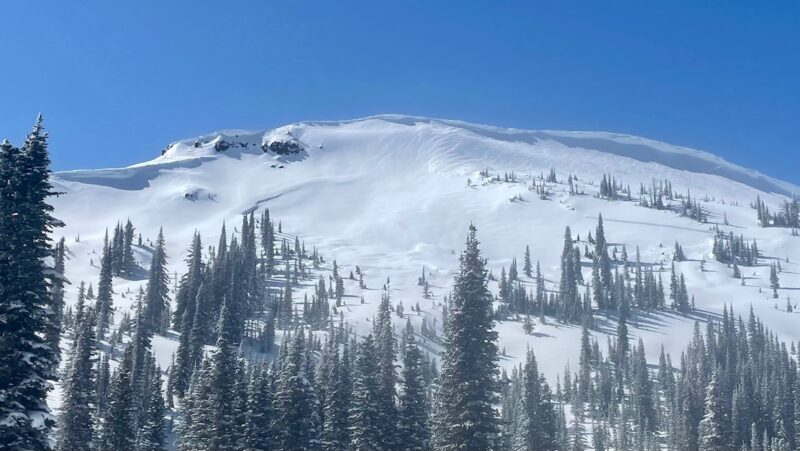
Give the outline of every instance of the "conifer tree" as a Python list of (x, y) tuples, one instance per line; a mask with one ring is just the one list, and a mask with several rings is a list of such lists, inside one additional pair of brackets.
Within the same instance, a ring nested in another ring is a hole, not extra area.
[(441, 441), (443, 450), (483, 449), (492, 450), (497, 448), (499, 427), (497, 413), (494, 407), (498, 400), (497, 366), (498, 350), (496, 342), (497, 334), (493, 327), (492, 297), (486, 285), (486, 270), (478, 246), (475, 227), (471, 224), (466, 242), (466, 248), (460, 259), (460, 270), (454, 281), (454, 290), (451, 298), (444, 354), (442, 358), (441, 389), (442, 404), (441, 421), (443, 428)]
[(209, 399), (210, 411), (206, 414), (211, 418), (210, 439), (207, 444), (209, 449), (223, 451), (236, 450), (235, 434), (237, 429), (235, 406), (236, 397), (234, 389), (236, 384), (237, 358), (236, 350), (233, 346), (236, 334), (235, 327), (230, 309), (227, 302), (223, 306), (220, 314), (219, 327), (219, 334), (216, 345), (217, 348), (210, 357), (209, 386), (211, 395)]
[(9, 450), (48, 449), (48, 434), (54, 423), (46, 403), (50, 382), (55, 380), (59, 353), (45, 337), (57, 335), (59, 325), (53, 323), (53, 296), (48, 291), (48, 284), (62, 276), (55, 271), (46, 273), (44, 261), (51, 253), (48, 234), (57, 223), (51, 216), (52, 208), (46, 201), (52, 193), (46, 135), (40, 114), (21, 151), (5, 141), (0, 146), (0, 317), (3, 325), (0, 340), (0, 442)]
[(100, 451), (134, 450), (136, 444), (134, 395), (132, 383), (133, 359), (134, 350), (132, 346), (127, 346), (120, 366), (115, 373), (111, 385), (111, 390), (109, 394), (109, 401), (108, 414), (104, 421), (101, 433), (101, 442)]
[(532, 277), (532, 267), (530, 254), (530, 250), (528, 245), (526, 245), (524, 256), (523, 269), (524, 272), (527, 277)]
[(160, 333), (164, 332), (164, 317), (168, 310), (168, 305), (169, 277), (166, 265), (167, 261), (165, 252), (163, 230), (159, 230), (149, 272), (149, 276), (145, 298), (145, 316), (148, 333)]
[(317, 414), (316, 397), (306, 372), (305, 351), (305, 338), (302, 328), (296, 333), (283, 363), (277, 386), (275, 398), (275, 411), (276, 419), (274, 425), (278, 442), (277, 449), (283, 451), (300, 451), (313, 450), (317, 448), (319, 439), (318, 433), (319, 421)]
[[(178, 291), (175, 297), (176, 304), (173, 314), (173, 324), (175, 329), (183, 332), (184, 311), (188, 308), (192, 308), (198, 293), (200, 285), (203, 280), (203, 275), (202, 244), (200, 235), (196, 231), (186, 260), (188, 267), (187, 273), (182, 277)], [(189, 317), (190, 325), (194, 315), (190, 313)]]
[(380, 377), (376, 351), (372, 335), (368, 335), (357, 348), (355, 374), (350, 417), (352, 448), (357, 451), (366, 451), (376, 449), (381, 442), (380, 412), (375, 399), (379, 397), (380, 383)]
[(399, 417), (397, 429), (403, 449), (411, 451), (426, 451), (430, 449), (430, 428), (428, 420), (428, 408), (422, 371), (423, 359), (422, 353), (417, 345), (413, 334), (407, 334), (403, 361), (402, 382), (402, 389), (399, 401)]
[(247, 411), (247, 419), (245, 427), (246, 433), (245, 437), (246, 451), (256, 451), (273, 449), (275, 433), (271, 427), (274, 415), (272, 408), (274, 397), (272, 386), (273, 382), (267, 368), (263, 365), (258, 365), (253, 374), (248, 388)]
[(60, 424), (57, 445), (58, 451), (83, 451), (93, 442), (95, 405), (96, 401), (95, 369), (94, 364), (97, 347), (94, 332), (94, 323), (90, 311), (76, 326), (75, 344), (68, 364), (69, 372), (64, 381), (62, 398), (63, 400), (60, 418)]
[(101, 260), (100, 275), (95, 309), (97, 318), (97, 335), (98, 339), (104, 339), (110, 326), (114, 308), (113, 305), (112, 269), (111, 267), (112, 259), (110, 247), (106, 246)]
[(701, 450), (707, 451), (725, 451), (733, 449), (728, 442), (729, 436), (725, 427), (726, 417), (726, 408), (724, 402), (719, 371), (715, 368), (705, 392), (705, 412), (699, 426), (699, 438)]
[(377, 405), (379, 436), (380, 442), (375, 444), (376, 450), (392, 450), (398, 447), (397, 429), (398, 417), (396, 402), (396, 394), (397, 376), (395, 367), (396, 351), (396, 345), (391, 318), (391, 307), (389, 294), (384, 292), (379, 309), (375, 332), (375, 342), (379, 363), (379, 377), (380, 381), (377, 396), (374, 401)]
[[(63, 319), (64, 305), (64, 291), (65, 279), (61, 276), (51, 277), (50, 288), (50, 294), (51, 298), (50, 309), (50, 316), (45, 333), (45, 338), (53, 350), (60, 354), (60, 342)], [(65, 268), (65, 241), (63, 236), (56, 245), (53, 254), (54, 263), (53, 270), (58, 275), (63, 275)]]
[(527, 449), (533, 449), (545, 451), (558, 450), (556, 424), (556, 414), (552, 402), (550, 389), (543, 377), (539, 372), (534, 353), (530, 350), (527, 354), (524, 370), (524, 398), (522, 402), (525, 417), (524, 426), (524, 442)]
[(324, 421), (321, 443), (322, 451), (347, 451), (350, 441), (349, 412), (351, 397), (349, 356), (346, 344), (344, 352), (340, 360), (337, 345), (331, 354), (328, 369), (325, 403), (323, 407)]
[(151, 382), (150, 393), (144, 394), (144, 396), (149, 396), (147, 407), (142, 424), (142, 429), (140, 432), (140, 439), (138, 447), (138, 451), (166, 451), (165, 445), (166, 439), (165, 435), (164, 420), (166, 412), (163, 395), (161, 389), (160, 369), (156, 368), (154, 376)]
[(129, 219), (128, 219), (125, 226), (123, 234), (122, 266), (122, 271), (125, 276), (130, 277), (136, 268), (136, 263), (133, 252), (133, 243), (135, 232), (133, 225)]
[(770, 287), (773, 291), (773, 298), (777, 299), (779, 296), (777, 291), (780, 287), (779, 279), (778, 278), (776, 265), (774, 263), (770, 265), (770, 272), (769, 277)]

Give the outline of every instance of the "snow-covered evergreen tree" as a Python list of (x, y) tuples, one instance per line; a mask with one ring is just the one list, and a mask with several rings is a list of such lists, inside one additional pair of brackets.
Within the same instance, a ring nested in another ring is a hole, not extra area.
[(49, 449), (48, 434), (54, 423), (46, 402), (51, 380), (55, 380), (59, 353), (47, 339), (58, 334), (58, 324), (53, 323), (53, 296), (48, 291), (48, 284), (62, 275), (46, 269), (44, 259), (52, 254), (48, 234), (57, 223), (51, 216), (52, 208), (46, 201), (52, 193), (47, 142), (40, 114), (21, 151), (5, 141), (0, 146), (0, 242), (0, 317), (3, 323), (0, 338), (0, 442), (8, 450)]
[(455, 279), (451, 299), (441, 374), (442, 430), (441, 449), (446, 450), (480, 449), (485, 450), (497, 449), (499, 428), (498, 417), (495, 406), (498, 401), (497, 364), (498, 353), (497, 338), (493, 323), (492, 297), (487, 287), (486, 270), (478, 246), (475, 227), (471, 225), (466, 242), (466, 248), (460, 257), (460, 270)]

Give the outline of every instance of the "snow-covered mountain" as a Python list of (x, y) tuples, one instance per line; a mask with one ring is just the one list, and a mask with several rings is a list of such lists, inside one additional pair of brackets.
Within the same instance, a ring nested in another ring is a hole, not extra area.
[[(450, 285), (469, 223), (476, 224), (483, 253), (495, 275), (515, 257), (521, 261), (526, 244), (540, 264), (550, 289), (557, 289), (565, 226), (585, 240), (602, 213), (609, 243), (632, 254), (638, 245), (643, 262), (664, 266), (667, 281), (675, 241), (681, 244), (689, 260), (675, 264), (685, 274), (690, 295), (694, 295), (698, 312), (687, 317), (669, 311), (635, 315), (630, 326), (633, 339), (642, 338), (652, 359), (662, 345), (676, 355), (687, 345), (695, 321), (716, 318), (726, 304), (744, 316), (751, 306), (770, 328), (787, 340), (800, 340), (799, 315), (784, 311), (787, 296), (795, 303), (800, 295), (800, 240), (785, 228), (760, 228), (750, 205), (758, 196), (774, 209), (800, 187), (740, 167), (708, 153), (633, 136), (598, 132), (528, 131), (409, 116), (387, 115), (340, 122), (302, 122), (266, 131), (227, 130), (172, 143), (154, 160), (124, 168), (59, 172), (54, 177), (55, 190), (65, 193), (53, 201), (57, 217), (67, 224), (55, 233), (65, 237), (70, 251), (66, 277), (73, 282), (97, 282), (104, 231), (129, 218), (145, 238), (145, 245), (137, 248), (137, 257), (146, 269), (149, 256), (147, 243), (164, 227), (171, 272), (185, 272), (183, 259), (194, 231), (199, 231), (207, 244), (215, 242), (223, 220), (231, 233), (244, 213), (267, 208), (285, 231), (314, 246), (330, 261), (336, 259), (346, 275), (358, 264), (366, 276), (366, 290), (346, 279), (347, 306), (343, 315), (358, 331), (367, 332), (388, 276), (393, 302), (422, 306), (422, 313), (408, 315), (418, 328), (424, 316), (431, 324)], [(497, 322), (506, 367), (518, 362), (528, 346), (535, 348), (542, 370), (553, 377), (569, 362), (576, 366), (580, 327), (550, 322), (536, 325), (534, 335), (524, 335), (521, 321)], [(714, 226), (757, 242), (762, 254), (759, 266), (741, 268), (746, 282), (732, 278), (732, 268), (716, 261), (711, 252)], [(638, 204), (640, 186), (650, 187), (653, 181), (670, 180), (674, 193), (690, 193), (709, 215), (704, 224), (671, 211), (644, 208)], [(633, 200), (605, 200), (596, 196), (604, 173), (631, 189)], [(134, 293), (146, 280), (114, 280), (118, 316), (130, 307)], [(555, 168), (558, 182), (548, 184), (551, 194), (544, 200), (529, 188), (533, 180)], [(780, 299), (773, 300), (768, 278), (770, 259), (782, 259)], [(160, 336), (153, 341), (164, 368), (176, 342)], [(424, 299), (417, 281), (424, 265), (434, 298)], [(570, 194), (566, 180), (573, 174), (578, 194)], [(67, 292), (67, 303), (75, 301), (75, 286)], [(504, 174), (514, 173), (515, 180), (504, 181)], [(399, 328), (406, 320), (395, 317)], [(585, 279), (590, 267), (584, 263)]]

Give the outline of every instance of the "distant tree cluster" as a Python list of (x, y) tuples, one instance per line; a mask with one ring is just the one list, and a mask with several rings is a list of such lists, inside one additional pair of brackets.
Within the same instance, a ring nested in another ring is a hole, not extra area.
[(753, 207), (757, 212), (757, 217), (759, 224), (763, 227), (783, 227), (800, 228), (800, 202), (795, 196), (789, 200), (785, 200), (779, 211), (772, 212), (758, 196)]
[(734, 236), (732, 232), (726, 234), (719, 231), (714, 235), (714, 240), (712, 250), (715, 257), (719, 262), (748, 266), (755, 266), (758, 262), (759, 251), (755, 239), (751, 243), (747, 243), (742, 236)]
[[(597, 342), (590, 342), (585, 328), (581, 342), (580, 364), (577, 372), (565, 371), (554, 397), (557, 415), (556, 446), (539, 448), (564, 450), (585, 449), (589, 446), (596, 450), (617, 449), (669, 449), (694, 451), (717, 450), (794, 450), (800, 440), (800, 385), (794, 343), (790, 350), (750, 312), (747, 322), (726, 309), (719, 323), (709, 323), (704, 333), (696, 323), (693, 339), (675, 367), (670, 356), (662, 350), (657, 368), (648, 367), (642, 342), (630, 349), (624, 334), (609, 342), (604, 355)], [(512, 392), (519, 379), (519, 371), (511, 379)], [(521, 410), (521, 404), (515, 396), (504, 402), (513, 402)], [(572, 418), (569, 424), (565, 412), (567, 405)]]

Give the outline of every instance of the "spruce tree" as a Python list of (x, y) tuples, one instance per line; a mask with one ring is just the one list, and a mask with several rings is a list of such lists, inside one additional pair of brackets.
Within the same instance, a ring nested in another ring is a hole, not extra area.
[(531, 261), (530, 250), (528, 245), (526, 245), (524, 256), (523, 269), (524, 272), (527, 277), (532, 277), (532, 266)]
[(149, 334), (164, 332), (164, 316), (167, 312), (169, 303), (168, 294), (169, 289), (168, 285), (169, 277), (166, 265), (166, 252), (165, 254), (163, 231), (160, 229), (156, 242), (155, 248), (153, 252), (145, 298), (145, 323)]
[(534, 352), (528, 351), (524, 369), (524, 397), (522, 403), (525, 418), (524, 425), (524, 442), (527, 449), (534, 449), (544, 451), (558, 450), (556, 423), (556, 415), (552, 401), (550, 389), (543, 377), (539, 372)]
[(209, 449), (221, 451), (236, 450), (235, 431), (237, 424), (235, 420), (235, 391), (237, 364), (236, 350), (233, 345), (236, 334), (231, 313), (227, 301), (223, 306), (220, 315), (218, 340), (216, 344), (217, 348), (210, 357), (209, 386), (211, 395), (209, 399), (210, 411), (208, 415), (211, 419), (210, 439), (207, 445)]
[(101, 340), (105, 338), (110, 326), (114, 309), (113, 304), (112, 270), (111, 265), (112, 259), (110, 247), (105, 246), (101, 260), (100, 277), (98, 285), (98, 290), (95, 308), (97, 325), (97, 337)]
[(96, 401), (95, 368), (95, 356), (97, 348), (94, 332), (94, 325), (92, 315), (89, 311), (76, 326), (75, 344), (68, 364), (69, 372), (64, 381), (60, 422), (57, 445), (57, 451), (81, 451), (86, 450), (89, 444), (93, 443), (95, 405)]
[(149, 396), (147, 407), (142, 424), (138, 451), (166, 451), (166, 441), (164, 424), (164, 420), (166, 412), (163, 395), (161, 389), (160, 369), (156, 368), (153, 380), (151, 382), (150, 393), (144, 394), (144, 396)]
[(497, 412), (494, 407), (498, 401), (497, 334), (493, 327), (492, 296), (487, 287), (485, 263), (480, 253), (475, 227), (470, 225), (465, 249), (460, 258), (460, 270), (454, 281), (454, 287), (450, 302), (450, 309), (442, 361), (441, 390), (443, 436), (441, 440), (443, 450), (458, 450), (473, 449), (490, 450), (497, 449), (499, 428)]
[(728, 442), (729, 438), (726, 428), (726, 408), (719, 370), (715, 368), (709, 384), (706, 389), (705, 402), (705, 412), (699, 426), (699, 440), (700, 448), (705, 451), (727, 451), (733, 449)]
[(780, 287), (779, 279), (778, 278), (776, 265), (774, 263), (770, 265), (770, 272), (769, 277), (770, 287), (773, 291), (773, 298), (777, 299), (779, 296), (777, 291)]
[(51, 302), (50, 305), (50, 317), (45, 330), (45, 338), (53, 350), (60, 354), (60, 342), (63, 319), (64, 303), (64, 286), (66, 281), (63, 277), (65, 266), (65, 239), (61, 238), (55, 247), (53, 254), (54, 264), (53, 269), (57, 276), (51, 278), (50, 289)]
[(399, 401), (399, 417), (397, 430), (402, 448), (411, 451), (426, 451), (430, 449), (430, 428), (428, 420), (428, 408), (423, 375), (422, 371), (423, 359), (422, 353), (417, 345), (413, 334), (407, 334), (403, 361), (402, 380), (402, 388)]
[(0, 336), (0, 443), (8, 450), (48, 449), (48, 433), (55, 423), (45, 402), (51, 382), (55, 380), (59, 353), (46, 338), (48, 331), (51, 337), (58, 334), (58, 325), (53, 323), (53, 299), (47, 285), (54, 279), (49, 274), (61, 277), (56, 271), (46, 271), (44, 259), (51, 255), (48, 234), (57, 223), (51, 216), (52, 208), (47, 202), (47, 197), (53, 194), (51, 190), (47, 139), (40, 114), (21, 151), (6, 142), (0, 143), (0, 316), (3, 326)]
[(375, 400), (379, 397), (380, 383), (380, 376), (373, 336), (369, 334), (357, 348), (356, 357), (355, 376), (353, 386), (353, 395), (350, 414), (351, 435), (352, 439), (351, 446), (355, 451), (370, 451), (378, 448), (381, 442), (381, 428), (379, 424), (381, 420), (379, 408)]
[(278, 442), (277, 449), (283, 451), (298, 451), (313, 450), (318, 447), (318, 419), (315, 393), (306, 372), (305, 351), (305, 338), (302, 328), (295, 335), (288, 352), (285, 357), (278, 382), (274, 405), (276, 418), (274, 425)]
[(326, 394), (323, 412), (324, 423), (322, 432), (321, 447), (322, 451), (346, 451), (349, 447), (350, 440), (349, 419), (349, 412), (351, 397), (349, 355), (348, 354), (347, 345), (340, 360), (338, 346), (331, 355), (328, 367), (329, 374), (326, 380), (328, 385), (325, 390)]
[(275, 432), (272, 428), (274, 413), (272, 407), (274, 398), (272, 378), (266, 366), (260, 364), (253, 373), (248, 391), (247, 408), (247, 420), (245, 426), (245, 451), (256, 451), (273, 449), (275, 443), (274, 438)]
[(395, 402), (396, 395), (397, 375), (395, 367), (396, 346), (391, 318), (391, 307), (389, 295), (385, 293), (382, 298), (376, 323), (375, 337), (379, 363), (380, 385), (375, 401), (379, 414), (378, 422), (380, 442), (375, 444), (375, 449), (389, 451), (398, 448), (398, 439), (396, 426), (398, 422), (397, 408)]
[(127, 346), (120, 366), (115, 373), (111, 385), (111, 391), (109, 395), (109, 404), (107, 417), (105, 418), (101, 433), (101, 451), (126, 451), (135, 449), (136, 442), (134, 394), (132, 384), (132, 377), (134, 354), (133, 346)]

